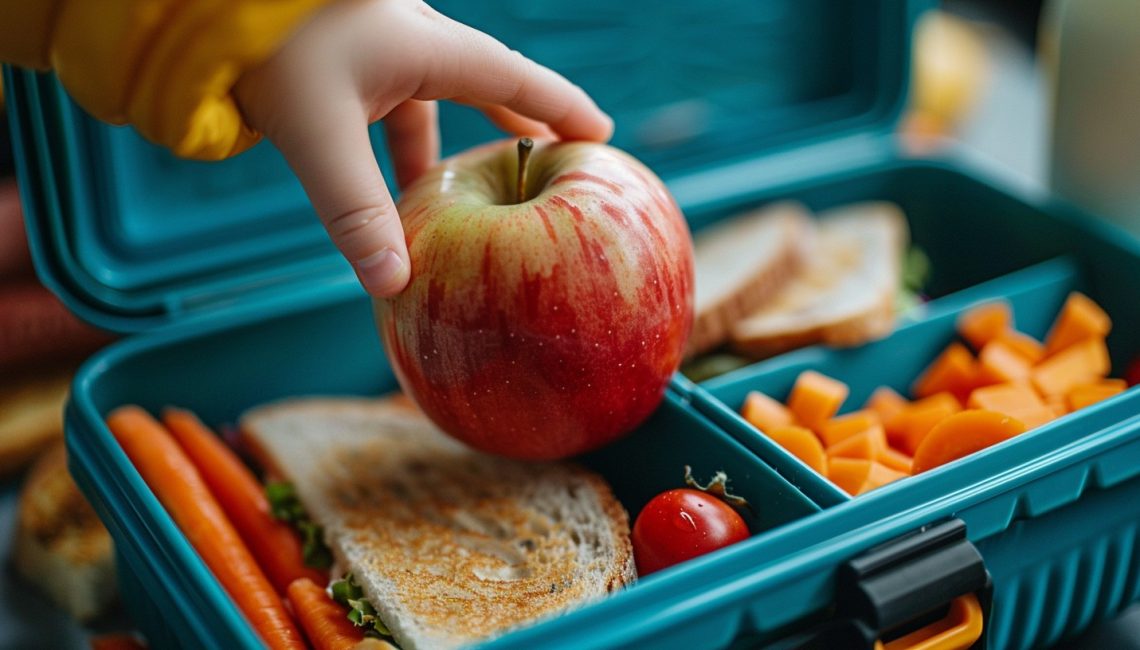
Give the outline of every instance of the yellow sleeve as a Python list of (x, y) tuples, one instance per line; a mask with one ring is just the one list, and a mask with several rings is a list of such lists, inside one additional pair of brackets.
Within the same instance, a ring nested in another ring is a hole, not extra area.
[(98, 119), (118, 124), (131, 123), (145, 138), (171, 149), (178, 156), (203, 160), (219, 160), (241, 152), (254, 144), (260, 137), (245, 124), (230, 91), (242, 72), (266, 60), (299, 25), (329, 0), (13, 0), (0, 0), (0, 14), (13, 19), (0, 21), (0, 59), (23, 66), (54, 69), (67, 90), (78, 103)]

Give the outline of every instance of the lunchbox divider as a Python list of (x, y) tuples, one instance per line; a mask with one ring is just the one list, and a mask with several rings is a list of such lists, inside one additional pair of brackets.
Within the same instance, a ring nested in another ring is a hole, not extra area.
[[(693, 407), (681, 396), (669, 391), (657, 412), (634, 433), (580, 459), (587, 466), (605, 476), (616, 494), (626, 507), (632, 524), (641, 508), (656, 494), (670, 489), (685, 487), (683, 480), (685, 465), (691, 466), (694, 480), (706, 484), (718, 470), (727, 472), (729, 490), (747, 498), (752, 507), (739, 509), (754, 536), (817, 512), (818, 505), (794, 485)], [(689, 442), (698, 428), (704, 435), (699, 447)], [(646, 457), (646, 449), (655, 450), (657, 454)], [(668, 463), (668, 469), (659, 468), (660, 463)], [(651, 435), (654, 444), (645, 445)]]

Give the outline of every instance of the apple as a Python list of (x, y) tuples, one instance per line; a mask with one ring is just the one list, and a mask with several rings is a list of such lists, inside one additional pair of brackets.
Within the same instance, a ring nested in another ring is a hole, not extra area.
[(597, 448), (632, 430), (654, 411), (679, 363), (692, 324), (693, 258), (691, 237), (681, 212), (661, 181), (638, 160), (603, 144), (539, 142), (531, 152), (529, 139), (486, 145), (449, 158), (407, 187), (398, 204), (410, 253), (412, 275), (408, 287), (397, 297), (374, 302), (378, 329), (401, 387), (441, 429), (478, 450), (522, 459), (558, 459)]

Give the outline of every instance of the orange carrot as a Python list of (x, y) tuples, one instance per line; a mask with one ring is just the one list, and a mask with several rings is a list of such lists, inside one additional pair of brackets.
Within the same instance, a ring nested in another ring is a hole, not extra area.
[(105, 634), (92, 637), (89, 642), (91, 650), (146, 650), (147, 646), (132, 634)]
[(303, 641), (285, 609), (283, 602), (263, 573), (191, 461), (161, 424), (138, 406), (123, 406), (114, 411), (107, 417), (107, 425), (144, 480), (256, 631), (270, 648), (304, 648)]
[(979, 388), (972, 392), (967, 403), (968, 409), (996, 411), (1020, 420), (1027, 428), (1034, 428), (1054, 419), (1059, 415), (1029, 386), (1019, 383), (1005, 383)]
[(975, 350), (980, 350), (988, 343), (1012, 328), (1012, 314), (1010, 306), (1006, 301), (986, 303), (972, 307), (960, 316), (957, 323), (957, 328), (962, 337), (967, 340)]
[(1028, 380), (1032, 367), (1027, 359), (1012, 348), (997, 339), (986, 344), (982, 349), (979, 355), (977, 381), (979, 386)]
[(852, 496), (859, 495), (886, 484), (905, 477), (904, 473), (894, 470), (874, 461), (862, 459), (832, 458), (828, 478), (839, 487)]
[(1111, 329), (1111, 319), (1095, 302), (1079, 292), (1073, 292), (1068, 297), (1046, 338), (1045, 349), (1047, 355), (1051, 356), (1068, 347), (1089, 338), (1105, 338)]
[(1047, 405), (1057, 418), (1072, 412), (1066, 397), (1057, 396), (1053, 396), (1045, 399)]
[(916, 475), (1009, 439), (1025, 431), (1027, 427), (1019, 420), (998, 412), (983, 410), (967, 410), (948, 417), (931, 430), (923, 440), (913, 459), (912, 470)]
[(882, 424), (887, 427), (897, 414), (900, 414), (909, 402), (890, 387), (883, 386), (876, 389), (867, 401), (864, 408), (871, 410), (877, 413)]
[(1032, 365), (1037, 363), (1043, 359), (1045, 355), (1045, 349), (1043, 344), (1032, 337), (1020, 332), (1013, 330), (1009, 330), (999, 336), (993, 341), (1001, 343), (1021, 356)]
[(880, 451), (879, 455), (874, 459), (879, 463), (891, 469), (907, 474), (911, 474), (912, 459), (911, 457), (890, 447), (886, 447)]
[(1095, 383), (1083, 384), (1074, 387), (1066, 394), (1066, 401), (1070, 410), (1076, 411), (1124, 392), (1127, 388), (1125, 381), (1120, 379), (1106, 379)]
[(742, 410), (742, 417), (758, 429), (765, 432), (778, 428), (794, 424), (794, 419), (791, 413), (783, 404), (760, 392), (752, 391), (747, 395)]
[(872, 461), (869, 467), (868, 473), (863, 483), (856, 492), (857, 496), (863, 494), (892, 482), (906, 477), (907, 474), (890, 468), (878, 462)]
[(305, 565), (301, 541), (295, 530), (287, 523), (274, 518), (262, 486), (239, 458), (191, 412), (177, 409), (166, 409), (163, 414), (163, 422), (198, 470), (207, 485), (279, 594), (283, 595), (291, 582), (298, 578), (307, 577), (318, 583), (327, 583), (328, 573)]
[(788, 407), (799, 422), (816, 432), (838, 412), (849, 391), (848, 387), (843, 383), (814, 371), (805, 371), (799, 375), (788, 399)]
[(793, 426), (783, 426), (765, 432), (771, 439), (814, 470), (825, 475), (827, 471), (827, 461), (822, 444), (812, 431), (803, 427)]
[(876, 425), (864, 431), (848, 437), (838, 443), (827, 448), (827, 454), (829, 458), (842, 457), (875, 460), (887, 446), (885, 434), (881, 426)]
[(857, 494), (869, 475), (871, 467), (871, 461), (863, 459), (832, 458), (829, 465), (828, 479), (849, 494), (853, 496)]
[(1031, 380), (1035, 388), (1046, 397), (1065, 395), (1075, 386), (1096, 381), (1104, 377), (1110, 370), (1109, 353), (1102, 338), (1089, 338), (1081, 342), (1070, 345), (1036, 366), (1031, 373)]
[(875, 411), (864, 409), (833, 418), (820, 427), (819, 436), (821, 441), (825, 447), (830, 447), (853, 435), (860, 433), (876, 426), (881, 426), (879, 415)]
[(887, 432), (891, 445), (904, 453), (912, 454), (916, 451), (924, 436), (938, 423), (962, 409), (957, 399), (949, 393), (944, 392), (911, 403), (895, 420), (894, 427)]
[(364, 631), (353, 624), (347, 617), (347, 613), (344, 607), (329, 597), (324, 588), (307, 578), (301, 578), (288, 585), (287, 596), (305, 634), (314, 650), (353, 650), (364, 638)]
[(950, 344), (926, 369), (913, 384), (912, 392), (915, 397), (923, 398), (942, 392), (949, 392), (960, 400), (964, 400), (977, 383), (978, 366), (973, 356), (967, 348), (958, 342)]

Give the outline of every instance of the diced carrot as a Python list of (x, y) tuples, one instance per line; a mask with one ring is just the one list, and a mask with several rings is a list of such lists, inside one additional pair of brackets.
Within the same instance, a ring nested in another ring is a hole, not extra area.
[(1067, 398), (1060, 396), (1053, 396), (1045, 399), (1045, 401), (1048, 407), (1052, 410), (1056, 417), (1060, 417), (1071, 412)]
[(288, 598), (304, 632), (314, 650), (353, 650), (365, 638), (363, 628), (358, 628), (349, 620), (346, 608), (332, 599), (322, 587), (307, 578), (300, 578), (290, 584), (287, 590)]
[(885, 447), (874, 460), (891, 469), (908, 474), (911, 472), (912, 461), (911, 457), (890, 447)]
[(928, 433), (913, 457), (912, 471), (916, 475), (1009, 439), (1025, 431), (1026, 425), (1009, 415), (987, 410), (966, 410), (947, 418)]
[(912, 387), (912, 392), (916, 398), (923, 398), (942, 392), (949, 392), (960, 400), (964, 400), (977, 383), (977, 364), (971, 352), (962, 344), (955, 342), (949, 345), (924, 371), (914, 383)]
[(785, 426), (765, 431), (766, 435), (790, 453), (798, 458), (814, 470), (825, 475), (827, 471), (827, 459), (822, 444), (812, 431), (803, 427), (795, 426)]
[(819, 432), (819, 437), (825, 447), (830, 447), (853, 435), (860, 433), (873, 427), (882, 425), (878, 414), (874, 411), (864, 409), (833, 418), (823, 425)]
[(107, 425), (127, 456), (202, 559), (269, 648), (305, 648), (304, 643), (285, 608), (284, 603), (258, 565), (189, 458), (165, 428), (144, 410), (136, 406), (124, 406), (113, 411), (107, 418)]
[(1030, 386), (1022, 383), (1003, 383), (979, 388), (972, 392), (967, 403), (968, 409), (995, 411), (1012, 417), (1022, 422), (1027, 428), (1034, 428), (1054, 419), (1057, 415)]
[(952, 394), (944, 392), (913, 402), (898, 416), (893, 424), (894, 429), (887, 432), (892, 446), (899, 450), (912, 455), (926, 434), (938, 423), (961, 410), (961, 404)]
[(840, 458), (832, 458), (828, 478), (839, 487), (852, 496), (859, 495), (899, 479), (906, 477), (905, 473), (893, 469), (874, 461), (862, 459)]
[(890, 387), (884, 386), (875, 389), (863, 408), (875, 411), (879, 416), (881, 423), (885, 426), (899, 414), (903, 411), (909, 402)]
[(829, 464), (828, 479), (853, 497), (857, 493), (866, 481), (871, 469), (872, 461), (863, 459), (831, 458)]
[(1019, 383), (1002, 383), (978, 388), (972, 392), (966, 404), (968, 409), (989, 410), (1006, 413), (1027, 408), (1034, 408), (1045, 405), (1040, 396), (1029, 386)]
[(861, 495), (872, 490), (886, 485), (897, 480), (907, 477), (907, 474), (888, 467), (878, 462), (872, 461), (866, 478), (864, 482), (856, 492), (857, 495)]
[(1125, 391), (1127, 386), (1123, 379), (1106, 379), (1098, 382), (1078, 385), (1073, 387), (1067, 394), (1066, 401), (1070, 410), (1075, 411), (1112, 397)]
[(1024, 357), (1002, 342), (994, 340), (985, 345), (979, 355), (978, 370), (978, 385), (982, 386), (1003, 383), (1022, 381), (1027, 381), (1033, 366)]
[(1009, 304), (1004, 301), (996, 301), (982, 304), (972, 307), (961, 315), (957, 322), (957, 330), (975, 350), (980, 350), (988, 343), (1013, 328), (1012, 312)]
[(794, 424), (794, 419), (791, 413), (784, 405), (768, 396), (757, 391), (752, 391), (747, 395), (742, 410), (742, 417), (758, 429), (765, 432), (778, 428)]
[(305, 565), (302, 542), (296, 531), (289, 524), (273, 518), (264, 489), (253, 474), (219, 437), (212, 432), (190, 411), (168, 408), (163, 412), (163, 423), (195, 465), (212, 493), (278, 592), (283, 596), (290, 583), (297, 578), (308, 577), (315, 582), (324, 583), (328, 581), (328, 572)]
[(799, 422), (816, 432), (838, 412), (849, 392), (847, 385), (817, 372), (808, 370), (799, 375), (788, 400), (788, 407)]
[(887, 448), (885, 433), (880, 425), (876, 425), (861, 432), (848, 437), (837, 443), (827, 448), (827, 454), (829, 458), (842, 457), (875, 460), (883, 450)]
[(1104, 339), (1111, 329), (1111, 319), (1095, 302), (1080, 292), (1073, 292), (1068, 297), (1045, 340), (1046, 355), (1051, 356), (1068, 347), (1090, 338)]
[(1043, 344), (1027, 334), (1010, 329), (993, 340), (1001, 343), (1020, 355), (1032, 365), (1037, 363), (1045, 357), (1045, 349)]
[(1041, 363), (1032, 370), (1031, 380), (1035, 388), (1043, 395), (1047, 397), (1067, 394), (1074, 386), (1093, 382), (1104, 377), (1110, 370), (1109, 354), (1103, 339), (1091, 338), (1078, 343), (1070, 345)]

